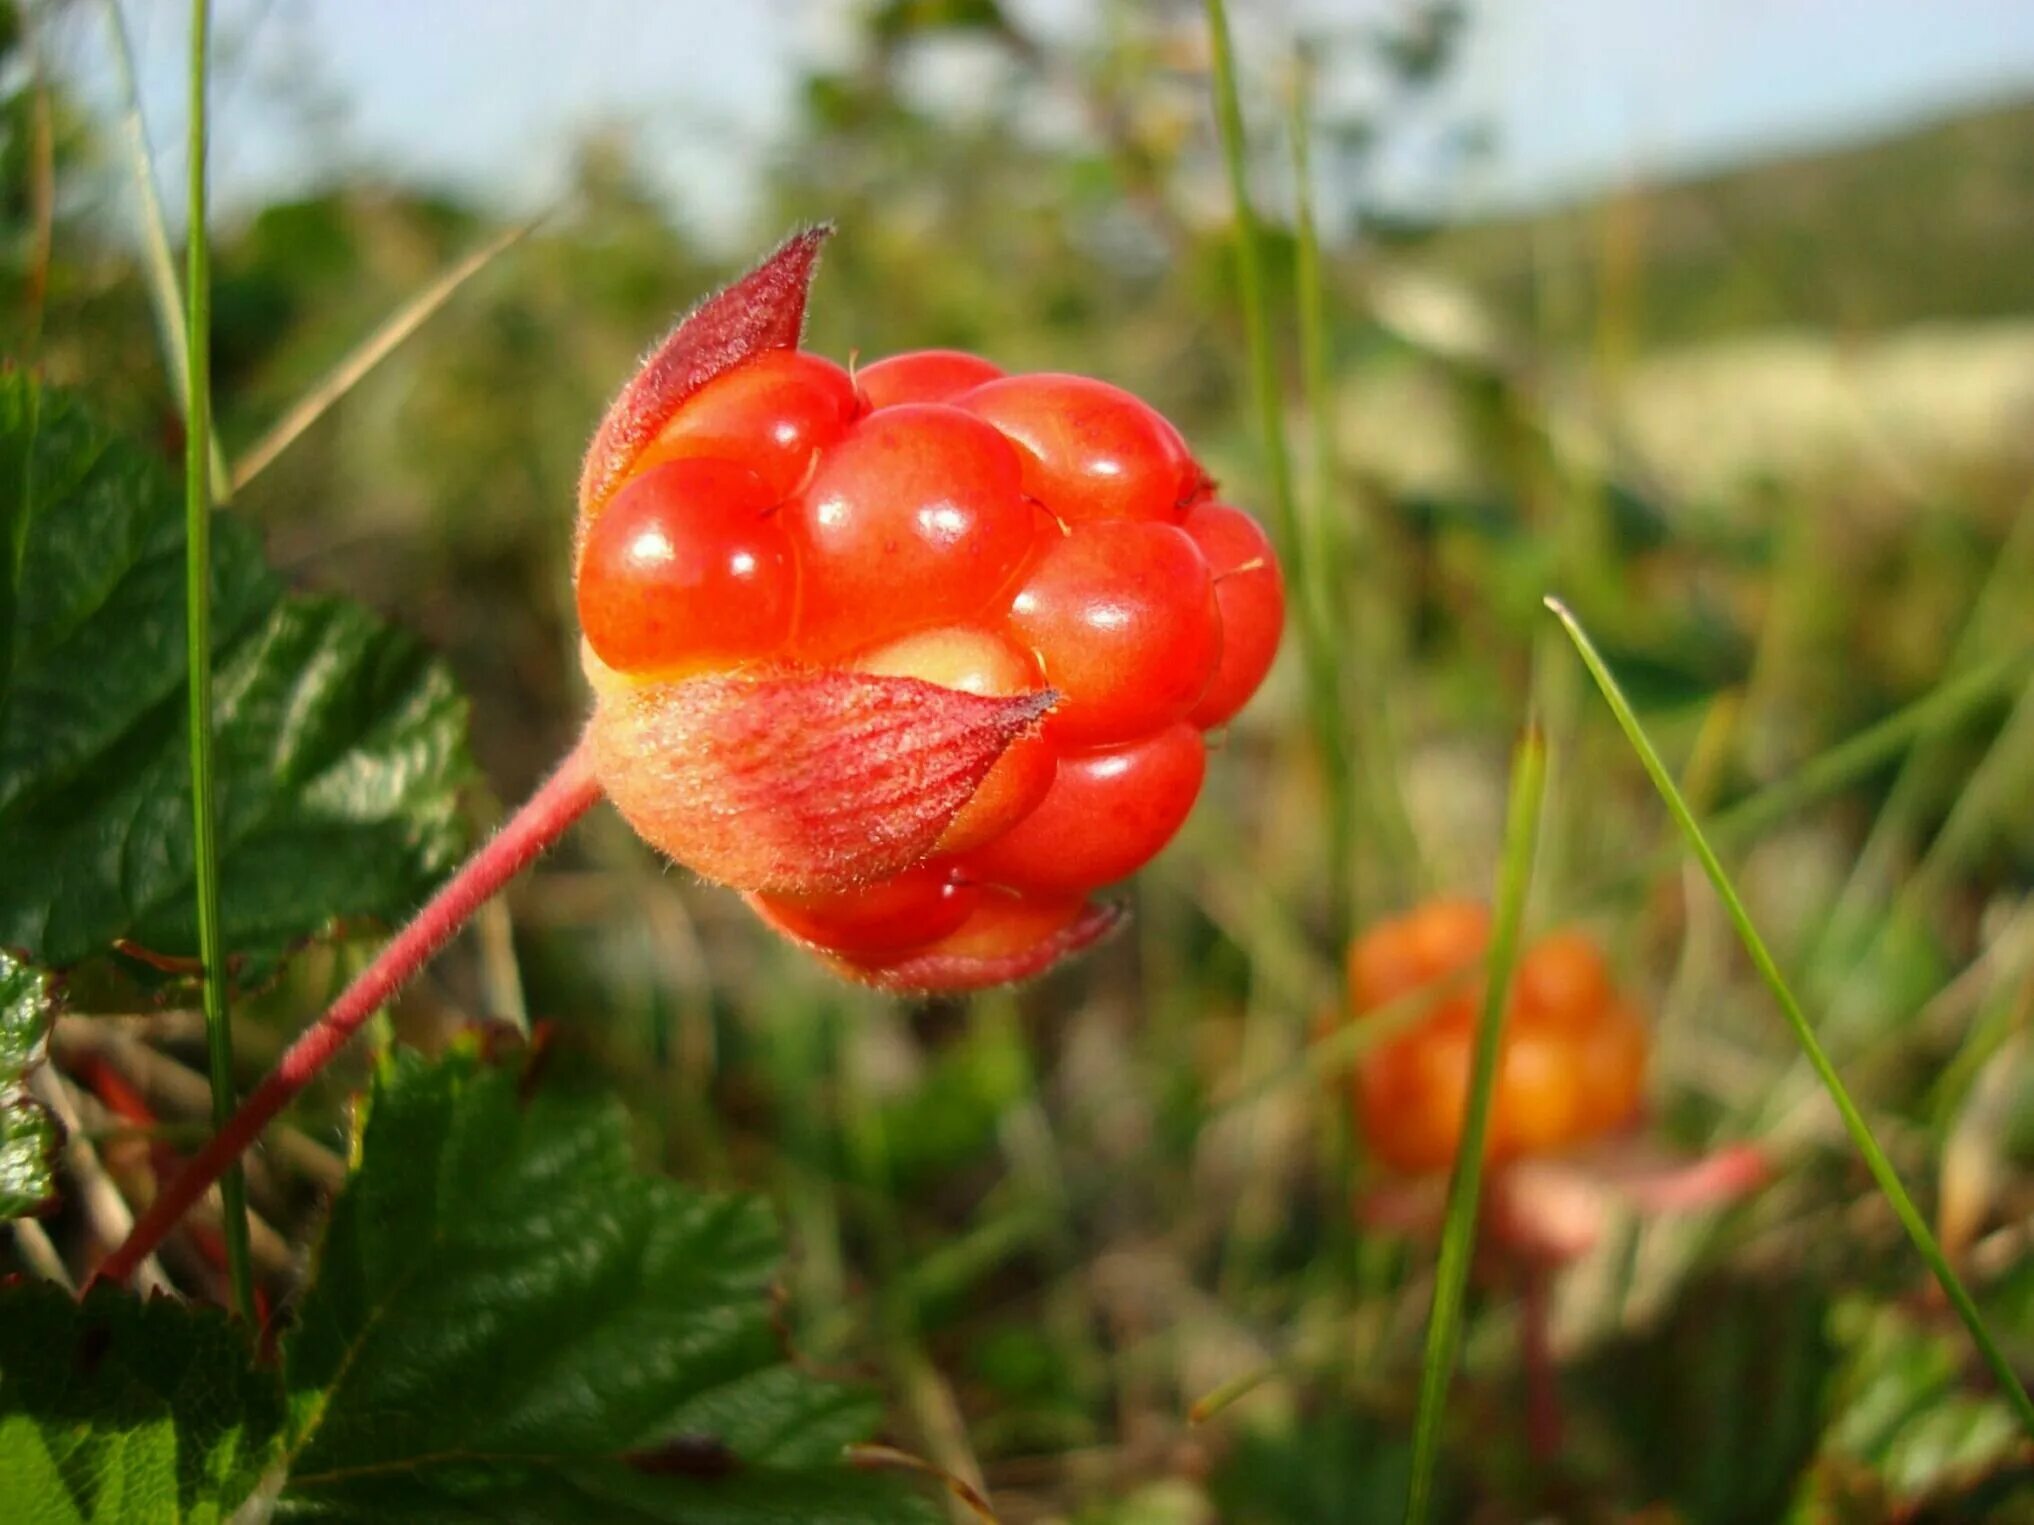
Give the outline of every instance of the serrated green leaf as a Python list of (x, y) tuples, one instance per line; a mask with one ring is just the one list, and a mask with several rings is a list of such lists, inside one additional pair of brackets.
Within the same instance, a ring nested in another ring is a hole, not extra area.
[(0, 950), (0, 1222), (39, 1210), (54, 1194), (51, 1160), (56, 1141), (55, 1125), (46, 1110), (28, 1094), (26, 1073), (44, 1060), (55, 1005), (46, 976)]
[[(0, 375), (0, 490), (19, 548), (0, 610), (0, 860), (0, 938), (53, 968), (76, 963), (124, 936), (181, 955), (195, 949), (184, 694), (183, 519), (178, 487), (161, 461), (97, 428), (76, 400), (16, 372)], [(463, 845), (455, 792), (471, 771), (464, 748), (464, 705), (447, 671), (414, 641), (343, 600), (292, 596), (264, 565), (252, 530), (222, 513), (214, 533), (215, 724), (225, 937), (233, 953), (261, 961), (341, 917), (394, 917), (410, 909), (454, 863)]]
[(900, 1482), (843, 1466), (842, 1446), (867, 1434), (876, 1416), (866, 1400), (790, 1367), (772, 1317), (770, 1289), (781, 1247), (771, 1215), (759, 1200), (705, 1195), (635, 1172), (619, 1110), (547, 1096), (520, 1097), (515, 1077), (457, 1057), (435, 1065), (405, 1059), (373, 1095), (358, 1171), (339, 1198), (283, 1361), (292, 1417), (284, 1516), (301, 1519), (446, 1521), (574, 1519), (710, 1522), (876, 1522), (932, 1519), (928, 1506)]
[(9, 1521), (22, 1525), (198, 1525), (223, 1520), (251, 1493), (274, 1455), (285, 1415), (276, 1376), (250, 1367), (246, 1335), (218, 1312), (155, 1299), (145, 1302), (112, 1287), (95, 1287), (80, 1304), (52, 1284), (24, 1281), (0, 1287), (0, 1487)]

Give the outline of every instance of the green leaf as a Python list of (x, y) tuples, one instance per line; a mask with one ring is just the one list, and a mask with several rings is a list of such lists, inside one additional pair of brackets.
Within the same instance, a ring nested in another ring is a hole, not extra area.
[[(25, 947), (40, 964), (60, 968), (102, 952), (117, 937), (180, 955), (195, 950), (184, 682), (183, 519), (177, 484), (161, 461), (97, 428), (74, 398), (13, 372), (0, 377), (0, 520), (18, 536), (19, 553), (0, 599), (0, 862), (0, 943)], [(236, 955), (267, 960), (340, 917), (393, 918), (415, 906), (464, 847), (455, 795), (471, 770), (464, 749), (464, 706), (447, 671), (417, 643), (344, 600), (290, 595), (263, 563), (253, 530), (223, 513), (214, 528), (215, 729), (226, 944)]]
[(715, 1522), (808, 1521), (816, 1525), (934, 1519), (929, 1506), (897, 1479), (847, 1469), (842, 1447), (867, 1435), (876, 1415), (869, 1402), (789, 1366), (769, 1301), (781, 1243), (761, 1201), (701, 1194), (633, 1171), (622, 1114), (612, 1107), (519, 1092), (516, 1077), (458, 1057), (433, 1065), (404, 1058), (374, 1092), (357, 1172), (339, 1199), (283, 1362), (292, 1416), (284, 1516), (320, 1520), (472, 1521), (511, 1518)]
[(26, 1073), (44, 1060), (55, 1005), (46, 976), (0, 951), (0, 1222), (40, 1210), (55, 1194), (50, 1159), (56, 1143), (55, 1126), (45, 1109), (28, 1094)]
[(219, 1313), (156, 1299), (145, 1302), (108, 1286), (95, 1287), (80, 1304), (49, 1283), (20, 1282), (0, 1287), (0, 1463), (9, 1519), (28, 1525), (120, 1525), (194, 1525), (223, 1520), (251, 1493), (274, 1454), (285, 1414), (275, 1375), (250, 1368), (245, 1335)]

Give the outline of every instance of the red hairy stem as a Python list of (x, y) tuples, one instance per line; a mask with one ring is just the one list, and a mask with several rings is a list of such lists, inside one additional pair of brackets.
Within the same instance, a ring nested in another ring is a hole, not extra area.
[(1522, 1291), (1521, 1335), (1523, 1364), (1527, 1389), (1526, 1418), (1528, 1445), (1536, 1462), (1552, 1462), (1562, 1452), (1564, 1431), (1563, 1409), (1551, 1341), (1551, 1301), (1550, 1274), (1545, 1267), (1534, 1266), (1527, 1270)]
[(550, 778), (406, 925), (311, 1027), (296, 1040), (217, 1134), (159, 1192), (120, 1246), (100, 1265), (98, 1277), (123, 1282), (235, 1159), (255, 1142), (262, 1130), (345, 1045), (353, 1034), (459, 932), (476, 911), (526, 867), (602, 797), (583, 739), (567, 756)]

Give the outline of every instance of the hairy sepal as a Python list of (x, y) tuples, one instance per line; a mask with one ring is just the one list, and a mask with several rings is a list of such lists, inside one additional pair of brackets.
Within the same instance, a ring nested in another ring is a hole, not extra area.
[(705, 879), (739, 889), (778, 894), (820, 894), (849, 890), (906, 869), (924, 858), (1010, 744), (1035, 729), (1058, 697), (1050, 691), (989, 698), (913, 679), (824, 670), (782, 669), (601, 685), (591, 733), (595, 769), (611, 801), (645, 840)]
[(969, 944), (966, 929), (939, 945), (880, 966), (861, 965), (817, 950), (843, 978), (894, 994), (911, 995), (956, 994), (1021, 983), (1037, 978), (1067, 959), (1097, 944), (1123, 923), (1128, 913), (1117, 904), (1089, 901), (1080, 905), (1069, 917), (1044, 931), (1033, 941), (1017, 948), (977, 949)]
[(795, 233), (744, 276), (700, 303), (682, 320), (619, 393), (595, 433), (583, 465), (578, 497), (580, 526), (617, 490), (642, 452), (686, 400), (713, 379), (759, 353), (796, 348), (802, 332), (807, 297), (820, 248), (833, 229), (828, 223)]

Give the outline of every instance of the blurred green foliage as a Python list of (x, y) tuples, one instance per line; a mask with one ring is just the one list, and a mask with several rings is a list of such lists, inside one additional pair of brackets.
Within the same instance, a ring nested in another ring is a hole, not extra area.
[[(1347, 1139), (1346, 1087), (1302, 1052), (1339, 993), (1340, 928), (1325, 921), (1321, 800), (1289, 659), (1228, 737), (1183, 840), (1133, 890), (1139, 920), (1108, 949), (1018, 995), (906, 1009), (833, 986), (721, 896), (664, 870), (613, 821), (597, 820), (510, 901), (513, 942), (447, 956), (397, 1013), (413, 1036), (468, 1018), (569, 1013), (555, 1061), (570, 1084), (621, 1093), (647, 1152), (689, 1179), (769, 1188), (791, 1229), (786, 1319), (810, 1359), (878, 1379), (904, 1441), (960, 1474), (979, 1468), (1006, 1520), (1363, 1521), (1398, 1517), (1432, 1251), (1356, 1231), (1349, 1202), (1374, 1179)], [(1335, 589), (1384, 611), (1366, 690), (1385, 699), (1376, 793), (1403, 798), (1412, 849), (1370, 821), (1356, 875), (1364, 915), (1491, 883), (1505, 762), (1552, 589), (1589, 622), (1700, 807), (1740, 801), (1957, 674), (2034, 649), (2027, 396), (2034, 396), (2034, 109), (1998, 109), (1869, 145), (1480, 227), (1417, 228), (1371, 197), (1374, 159), (1477, 21), (1453, 7), (1415, 7), (1398, 24), (1310, 38), (1321, 69), (1379, 67), (1394, 83), (1374, 112), (1320, 124), (1320, 189), (1340, 234), (1328, 252), (1334, 512), (1366, 531)], [(2012, 1518), (2029, 1460), (1907, 1254), (1702, 892), (1643, 869), (1671, 836), (1639, 769), (1578, 676), (1555, 664), (1543, 695), (1553, 791), (1534, 920), (1587, 924), (1658, 1021), (1655, 1132), (1678, 1148), (1756, 1136), (1781, 1162), (1776, 1186), (1723, 1223), (1624, 1225), (1568, 1279), (1556, 1310), (1575, 1440), (1551, 1472), (1525, 1460), (1512, 1299), (1478, 1295), (1449, 1429), (1450, 1517), (1819, 1521)], [(814, 216), (841, 222), (816, 288), (810, 343), (838, 357), (959, 344), (1014, 368), (1078, 368), (1125, 384), (1169, 412), (1238, 502), (1263, 505), (1196, 5), (1108, 5), (1081, 46), (1024, 33), (1013, 6), (896, 1), (867, 7), (855, 48), (803, 80), (793, 129), (768, 155), (731, 161), (760, 206), (753, 245)], [(497, 797), (518, 799), (570, 741), (584, 711), (569, 590), (570, 498), (582, 442), (639, 353), (741, 256), (703, 243), (619, 136), (583, 145), (569, 196), (240, 495), (291, 579), (365, 599), (443, 653), (472, 698), (475, 748)], [(2034, 1135), (1987, 1121), (1984, 1097), (2026, 1088), (2015, 1044), (2033, 961), (2034, 763), (2023, 677), (1908, 753), (1733, 855), (1732, 867), (1925, 1208), (1979, 1194), (1966, 1259), (2023, 1370), (2034, 1355), (2023, 1308)], [(8, 70), (0, 121), (0, 343), (169, 455), (177, 416), (119, 202), (125, 175), (112, 138), (27, 68)], [(236, 456), (391, 311), (493, 230), (493, 211), (399, 183), (346, 183), (219, 230), (216, 314), (220, 427)], [(1283, 67), (1267, 46), (1250, 81), (1264, 207), (1284, 208)], [(296, 1023), (349, 955), (305, 957), (249, 1015)], [(1265, 249), (1290, 357), (1293, 239), (1276, 225)], [(955, 49), (986, 83), (958, 105), (925, 84)], [(1253, 1371), (1266, 1380), (1200, 1426), (1193, 1401)], [(1936, 1080), (1968, 1054), (1952, 1106)], [(104, 193), (39, 197), (40, 179)]]

